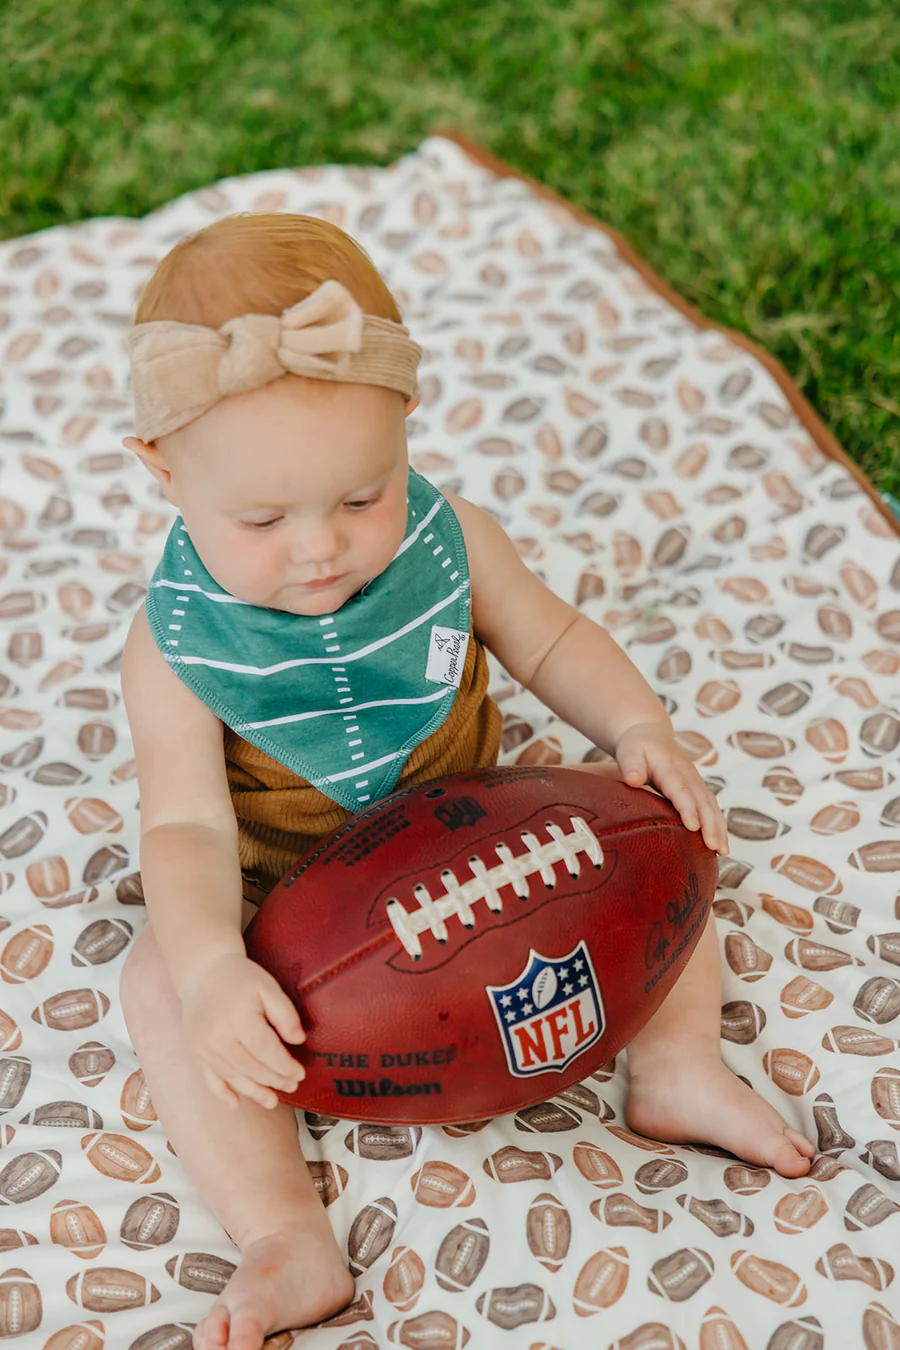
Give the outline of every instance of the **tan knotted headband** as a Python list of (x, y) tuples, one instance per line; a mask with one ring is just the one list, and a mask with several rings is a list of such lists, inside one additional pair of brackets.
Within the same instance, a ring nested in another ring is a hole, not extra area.
[(217, 329), (167, 320), (145, 322), (132, 326), (125, 339), (130, 359), (137, 437), (148, 443), (191, 422), (227, 396), (255, 389), (289, 373), (331, 381), (381, 385), (399, 391), (408, 401), (417, 391), (416, 370), (423, 351), (402, 324), (364, 313), (349, 291), (337, 280), (326, 280), (314, 292), (279, 315), (249, 314), (233, 318)]

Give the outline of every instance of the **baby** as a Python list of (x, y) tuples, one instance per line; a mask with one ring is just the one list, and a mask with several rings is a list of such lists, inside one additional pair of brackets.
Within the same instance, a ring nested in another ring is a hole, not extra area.
[[(324, 1320), (352, 1300), (354, 1287), (301, 1153), (295, 1112), (275, 1094), (295, 1090), (304, 1070), (289, 1049), (305, 1039), (298, 1013), (275, 979), (246, 956), (241, 933), (269, 889), (318, 838), (388, 791), (497, 761), (502, 716), (487, 692), (486, 647), (509, 674), (614, 759), (573, 766), (662, 792), (712, 850), (727, 852), (726, 824), (714, 797), (678, 743), (660, 701), (609, 634), (540, 583), (492, 515), (450, 492), (441, 494), (408, 466), (405, 419), (416, 408), (419, 349), (402, 324), (396, 303), (366, 254), (340, 228), (291, 214), (247, 214), (225, 218), (179, 244), (162, 260), (143, 292), (129, 339), (138, 436), (125, 438), (180, 515), (123, 650), (122, 689), (133, 737), (140, 796), (142, 878), (149, 919), (124, 965), (121, 990), (125, 1017), (159, 1117), (178, 1156), (242, 1254), (241, 1264), (193, 1335), (196, 1349), (258, 1350), (267, 1334)], [(685, 971), (655, 1016), (628, 1047), (629, 1087), (625, 1116), (631, 1129), (661, 1140), (712, 1143), (791, 1178), (806, 1174), (814, 1147), (719, 1059), (720, 977), (715, 925), (709, 922)], [(456, 634), (460, 660), (442, 665), (431, 642), (433, 622)]]

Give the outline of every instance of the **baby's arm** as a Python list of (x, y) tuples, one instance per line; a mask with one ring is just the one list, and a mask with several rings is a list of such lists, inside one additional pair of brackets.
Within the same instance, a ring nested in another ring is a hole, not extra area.
[(551, 591), (527, 568), (501, 526), (487, 513), (453, 494), (447, 494), (464, 532), (471, 582), (474, 626), (480, 638), (514, 679), (529, 689), (558, 716), (616, 758), (625, 780), (635, 787), (651, 781), (677, 807), (687, 828), (701, 829), (707, 846), (727, 853), (727, 830), (719, 806), (695, 767), (676, 742), (672, 725), (657, 696), (632, 662), (607, 631)]
[(242, 895), (237, 826), (225, 771), (222, 723), (208, 707), (196, 698), (168, 666), (152, 637), (143, 605), (133, 620), (123, 651), (121, 671), (122, 690), (134, 745), (140, 795), (140, 855), (142, 882), (149, 917), (176, 990), (181, 994), (186, 977), (195, 975), (199, 965), (225, 952), (246, 954), (241, 933)]
[(240, 1093), (273, 1108), (279, 1102), (273, 1089), (294, 1090), (304, 1071), (282, 1042), (305, 1039), (296, 1008), (271, 974), (247, 957), (242, 934), (242, 894), (237, 825), (227, 781), (221, 721), (176, 676), (158, 650), (142, 610), (134, 619), (123, 654), (122, 686), (134, 743), (141, 809), (141, 866), (144, 894), (154, 937), (181, 1004), (184, 1046), (192, 1053), (210, 1090), (234, 1107)]

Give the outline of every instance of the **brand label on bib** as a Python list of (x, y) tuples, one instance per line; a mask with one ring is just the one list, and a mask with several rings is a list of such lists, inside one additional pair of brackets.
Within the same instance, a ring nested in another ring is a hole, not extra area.
[(426, 671), (426, 681), (459, 687), (469, 639), (469, 634), (460, 630), (433, 625), (431, 635)]

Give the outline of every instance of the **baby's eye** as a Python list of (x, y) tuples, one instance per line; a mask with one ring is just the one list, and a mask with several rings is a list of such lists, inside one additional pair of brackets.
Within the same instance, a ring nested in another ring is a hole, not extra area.
[(373, 502), (378, 499), (376, 498), (361, 500), (349, 501), (344, 504), (351, 509), (363, 509), (373, 504)]
[(280, 517), (264, 522), (244, 522), (250, 529), (266, 529), (278, 522), (281, 518)]

